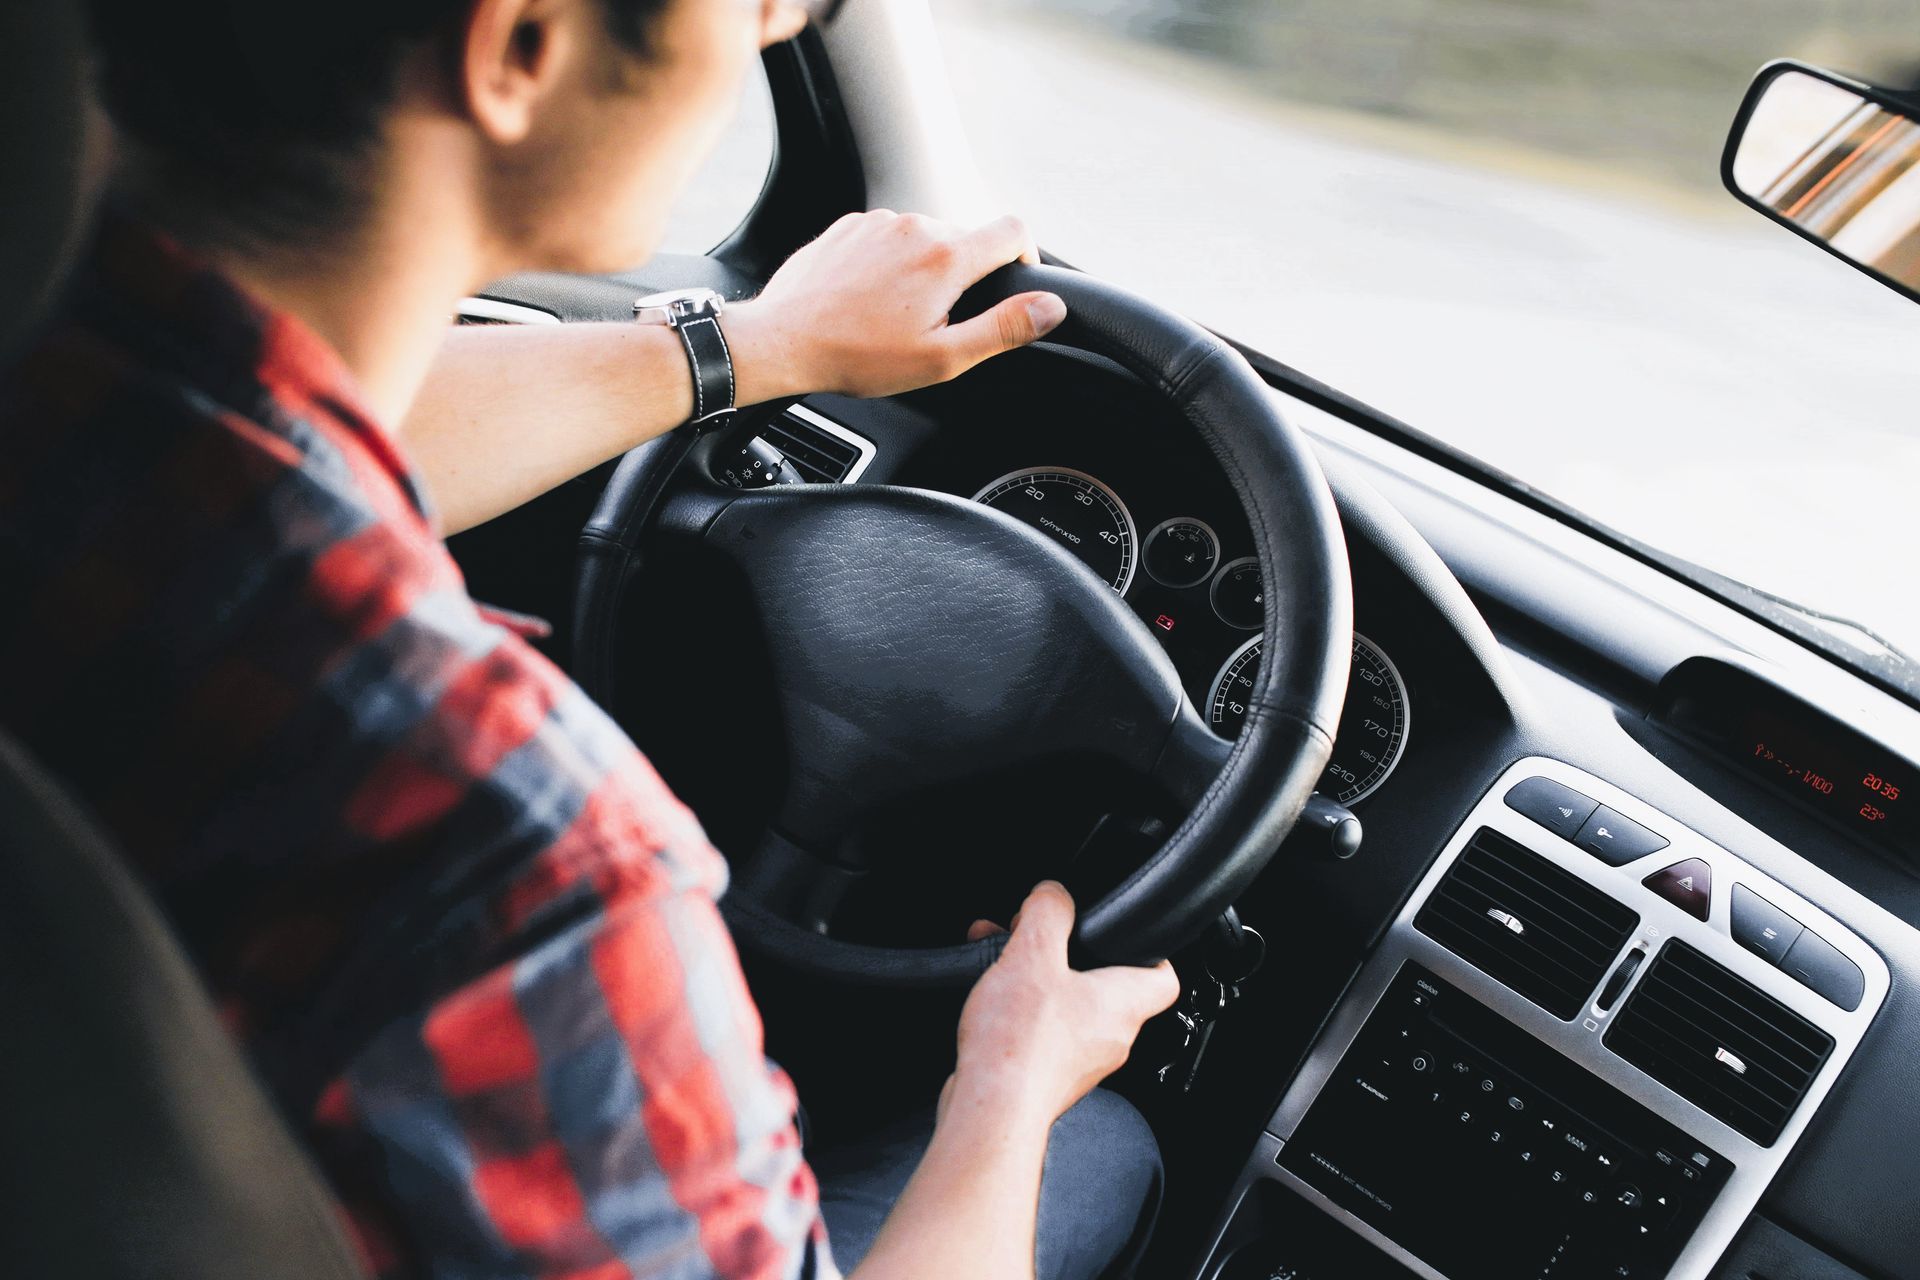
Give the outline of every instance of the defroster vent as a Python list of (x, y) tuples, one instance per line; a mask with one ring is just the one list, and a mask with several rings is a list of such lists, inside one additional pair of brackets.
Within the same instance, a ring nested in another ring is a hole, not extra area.
[(1607, 1047), (1680, 1095), (1761, 1145), (1773, 1145), (1835, 1045), (1831, 1036), (1749, 982), (1685, 943), (1670, 939), (1621, 1010), (1605, 1037)]
[(1584, 1006), (1639, 922), (1638, 914), (1586, 882), (1496, 831), (1484, 828), (1477, 833), (1415, 919), (1415, 928), (1564, 1021), (1572, 1019)]

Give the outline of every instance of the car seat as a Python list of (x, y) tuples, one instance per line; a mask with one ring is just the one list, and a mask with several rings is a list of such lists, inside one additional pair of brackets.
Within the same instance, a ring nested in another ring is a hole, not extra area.
[[(330, 1195), (219, 1022), (206, 993), (149, 897), (73, 800), (10, 739), (0, 735), (0, 1141), (0, 1275), (94, 1280), (357, 1280), (362, 1274)], [(0, 7), (0, 200), (0, 363), (31, 331), (84, 227), (98, 150), (86, 107), (79, 6), (64, 0), (16, 0)]]

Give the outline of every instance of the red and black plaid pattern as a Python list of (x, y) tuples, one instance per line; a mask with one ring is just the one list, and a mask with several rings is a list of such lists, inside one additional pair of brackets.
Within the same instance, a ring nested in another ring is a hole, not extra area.
[(242, 1043), (295, 1126), (308, 1136), (376, 1273), (545, 1278), (831, 1276), (815, 1185), (798, 1149), (791, 1084), (763, 1059), (761, 1027), (715, 905), (726, 870), (695, 822), (619, 730), (553, 666), (472, 603), (394, 441), (358, 407), (348, 374), (321, 339), (289, 317), (268, 312), (163, 239), (110, 219), (55, 326), (0, 386), (0, 693), (0, 721), (87, 801), (156, 891)]

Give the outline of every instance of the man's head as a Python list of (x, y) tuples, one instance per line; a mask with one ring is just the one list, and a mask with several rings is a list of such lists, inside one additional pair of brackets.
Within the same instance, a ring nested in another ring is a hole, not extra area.
[(791, 0), (332, 0), (325, 4), (275, 0), (91, 0), (103, 98), (125, 144), (128, 182), (176, 220), (261, 251), (319, 245), (352, 233), (378, 201), (404, 189), (464, 209), (492, 268), (609, 269), (641, 260), (657, 246), (670, 204), (714, 143), (759, 48), (797, 32), (805, 16)]

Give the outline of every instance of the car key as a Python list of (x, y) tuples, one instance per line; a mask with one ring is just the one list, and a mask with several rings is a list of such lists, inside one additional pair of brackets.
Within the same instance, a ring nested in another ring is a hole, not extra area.
[[(1156, 1073), (1159, 1081), (1165, 1084), (1178, 1067), (1181, 1093), (1190, 1092), (1214, 1030), (1228, 1007), (1242, 995), (1242, 984), (1260, 968), (1266, 954), (1263, 935), (1241, 922), (1231, 907), (1222, 917), (1223, 935), (1231, 947), (1217, 948), (1215, 957), (1207, 964), (1205, 981), (1187, 990), (1175, 1015), (1185, 1035), (1173, 1058)], [(1223, 979), (1216, 967), (1227, 968), (1233, 976)]]
[(1184, 1032), (1184, 1039), (1172, 1058), (1156, 1072), (1161, 1084), (1177, 1078), (1181, 1093), (1190, 1092), (1198, 1073), (1201, 1062), (1222, 1013), (1239, 994), (1238, 985), (1223, 983), (1209, 975), (1207, 979), (1183, 995), (1182, 1007), (1176, 1011), (1176, 1017)]

